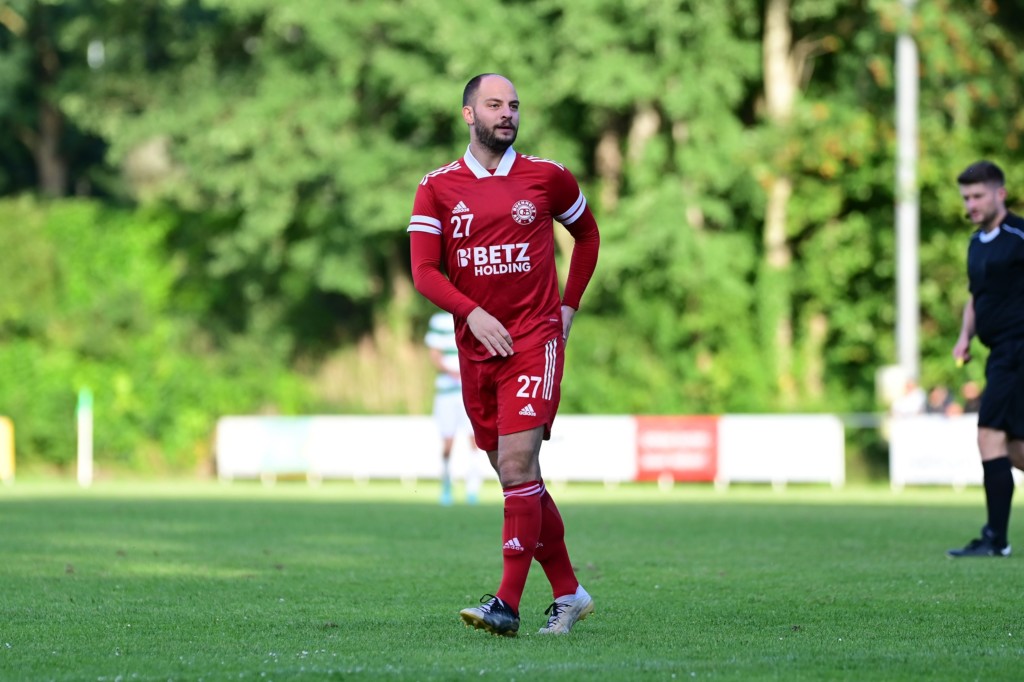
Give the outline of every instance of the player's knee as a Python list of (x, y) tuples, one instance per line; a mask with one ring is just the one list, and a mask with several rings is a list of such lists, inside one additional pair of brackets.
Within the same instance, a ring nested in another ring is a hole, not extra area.
[(508, 487), (539, 479), (539, 472), (536, 462), (530, 456), (515, 456), (521, 453), (509, 453), (506, 457), (505, 453), (499, 457), (497, 471), (502, 487)]
[(513, 486), (522, 484), (537, 479), (527, 471), (521, 468), (511, 467), (501, 467), (497, 473), (501, 484), (503, 488), (507, 488)]

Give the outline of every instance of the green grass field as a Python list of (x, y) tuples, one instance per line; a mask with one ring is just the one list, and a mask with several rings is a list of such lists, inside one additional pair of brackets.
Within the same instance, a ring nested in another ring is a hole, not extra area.
[(1024, 674), (1024, 618), (1017, 558), (949, 561), (943, 551), (968, 541), (983, 521), (981, 490), (918, 489), (896, 494), (884, 489), (855, 489), (735, 487), (723, 493), (704, 486), (680, 486), (666, 493), (649, 486), (553, 486), (569, 530), (568, 544), (581, 580), (594, 597), (598, 611), (566, 637), (536, 637), (551, 597), (542, 571), (535, 565), (523, 600), (521, 636), (511, 640), (463, 627), (457, 611), (496, 589), (500, 571), (501, 493), (492, 484), (479, 506), (438, 507), (436, 483), (401, 484), (289, 483), (267, 488), (254, 483), (101, 483), (86, 491), (72, 486), (21, 481), (0, 491), (0, 680), (448, 680), (471, 679), (524, 680), (925, 680), (1020, 679)]

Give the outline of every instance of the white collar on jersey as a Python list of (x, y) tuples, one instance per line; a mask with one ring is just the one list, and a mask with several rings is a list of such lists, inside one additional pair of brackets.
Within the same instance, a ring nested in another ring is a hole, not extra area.
[(1001, 231), (1001, 227), (997, 226), (996, 228), (988, 232), (981, 231), (979, 234), (979, 241), (983, 243), (988, 243), (992, 241), (999, 235)]
[(498, 166), (493, 175), (473, 156), (467, 145), (467, 151), (463, 158), (467, 166), (474, 174), (479, 179), (488, 178), (498, 176), (507, 176), (511, 169), (517, 154), (512, 147), (507, 148)]

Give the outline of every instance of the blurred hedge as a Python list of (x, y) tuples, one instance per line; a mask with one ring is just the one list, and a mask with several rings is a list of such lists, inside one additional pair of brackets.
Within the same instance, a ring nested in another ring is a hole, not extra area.
[(5, 295), (0, 298), (0, 412), (14, 419), (19, 464), (68, 465), (73, 461), (76, 447), (75, 412), (78, 389), (88, 386), (94, 394), (95, 454), (99, 465), (147, 471), (190, 470), (208, 463), (216, 417), (230, 413), (303, 411), (310, 400), (300, 378), (285, 370), (285, 350), (238, 338), (215, 339), (191, 317), (176, 311), (174, 286), (177, 263), (168, 260), (162, 245), (174, 218), (158, 209), (125, 210), (83, 200), (65, 200), (48, 204), (24, 197), (0, 201), (0, 247)]

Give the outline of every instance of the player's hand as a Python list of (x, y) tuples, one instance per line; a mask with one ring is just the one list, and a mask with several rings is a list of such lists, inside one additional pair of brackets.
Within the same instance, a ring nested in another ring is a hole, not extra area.
[(485, 347), (492, 356), (499, 355), (506, 357), (513, 355), (511, 336), (500, 322), (480, 307), (476, 307), (468, 316), (467, 321), (470, 329), (474, 335)]
[(563, 341), (567, 342), (576, 310), (570, 306), (562, 305), (561, 308), (562, 328), (563, 334)]

